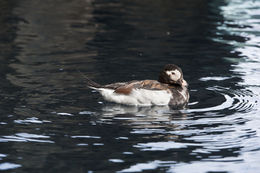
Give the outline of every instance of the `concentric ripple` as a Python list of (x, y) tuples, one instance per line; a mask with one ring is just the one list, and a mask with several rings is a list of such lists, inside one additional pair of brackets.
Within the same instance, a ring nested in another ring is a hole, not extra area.
[[(193, 108), (183, 111), (188, 113), (199, 112), (218, 111), (226, 109), (231, 110), (242, 112), (247, 112), (251, 110), (257, 105), (258, 101), (256, 98), (257, 98), (257, 95), (255, 95), (249, 90), (234, 90), (232, 89), (219, 86), (213, 86), (215, 87), (210, 87), (206, 88), (206, 89), (215, 93), (220, 96), (224, 97), (224, 102), (218, 103), (218, 105), (211, 107), (207, 107), (201, 108), (195, 109), (197, 108), (191, 109)], [(195, 106), (200, 103), (198, 102), (196, 102)], [(194, 105), (195, 104), (191, 105), (194, 106)]]

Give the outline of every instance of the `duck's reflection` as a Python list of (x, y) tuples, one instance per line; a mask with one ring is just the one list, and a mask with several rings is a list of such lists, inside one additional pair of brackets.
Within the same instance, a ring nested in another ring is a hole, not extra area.
[(115, 105), (107, 105), (102, 108), (102, 114), (100, 118), (103, 122), (111, 123), (119, 121), (122, 125), (126, 125), (131, 127), (132, 129), (131, 133), (151, 134), (152, 133), (160, 134), (170, 130), (170, 131), (179, 127), (173, 122), (181, 120), (186, 119), (186, 114), (185, 114), (178, 110), (174, 110), (168, 106), (162, 106), (140, 107), (133, 106)]

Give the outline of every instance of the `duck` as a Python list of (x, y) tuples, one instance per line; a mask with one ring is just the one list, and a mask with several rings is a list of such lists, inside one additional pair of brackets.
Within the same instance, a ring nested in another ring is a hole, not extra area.
[(189, 98), (188, 84), (183, 77), (183, 73), (181, 68), (174, 64), (166, 64), (163, 68), (159, 74), (158, 80), (152, 80), (148, 79), (144, 80), (136, 80), (125, 82), (119, 82), (103, 85), (97, 83), (86, 77), (88, 87), (100, 93), (106, 101), (127, 105), (142, 106), (150, 106), (154, 105), (161, 106), (167, 105), (176, 107), (183, 108), (188, 104)]

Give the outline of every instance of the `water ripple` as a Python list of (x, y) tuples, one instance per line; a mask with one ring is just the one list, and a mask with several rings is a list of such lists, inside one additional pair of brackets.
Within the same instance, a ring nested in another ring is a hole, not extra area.
[[(217, 86), (213, 86), (215, 87), (211, 87), (205, 88), (208, 90), (214, 92), (219, 95), (223, 96), (225, 101), (224, 101), (218, 105), (212, 107), (208, 107), (196, 109), (190, 109), (184, 110), (181, 112), (188, 113), (203, 112), (218, 111), (226, 109), (231, 110), (233, 110), (241, 112), (248, 112), (254, 108), (257, 104), (258, 102), (256, 98), (257, 98), (257, 95), (253, 94), (250, 90), (231, 90), (233, 89)], [(200, 102), (196, 103), (199, 104), (199, 103)]]
[(143, 151), (165, 151), (170, 149), (174, 149), (187, 148), (189, 146), (196, 146), (200, 144), (195, 144), (181, 143), (172, 141), (168, 141), (166, 142), (153, 142), (143, 143), (139, 143), (136, 145), (134, 145), (134, 147), (139, 148)]
[(50, 138), (49, 136), (33, 134), (25, 133), (16, 133), (15, 135), (7, 136), (3, 136), (0, 138), (0, 142), (32, 142), (49, 143), (54, 143), (53, 141), (49, 140), (42, 140), (45, 139)]
[(19, 120), (14, 120), (15, 123), (22, 124), (40, 124), (45, 123), (49, 123), (52, 121), (44, 120), (40, 120), (36, 117), (30, 117), (32, 118), (28, 118), (23, 120), (17, 119)]
[(80, 135), (82, 136), (71, 136), (71, 138), (86, 138), (91, 139), (89, 138), (96, 139), (100, 139), (102, 137), (96, 136), (86, 136)]
[(2, 171), (6, 170), (15, 169), (20, 167), (23, 165), (12, 163), (6, 162), (4, 163), (0, 163), (0, 170)]
[(124, 169), (118, 172), (143, 172), (143, 171), (156, 169), (158, 167), (169, 167), (169, 166), (174, 164), (177, 162), (173, 161), (169, 161), (153, 160), (155, 161), (151, 161), (146, 163), (138, 163), (129, 167), (130, 168)]

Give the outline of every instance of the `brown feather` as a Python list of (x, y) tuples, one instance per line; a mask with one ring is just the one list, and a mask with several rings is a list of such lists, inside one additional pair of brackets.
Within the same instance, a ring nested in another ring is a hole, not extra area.
[(168, 90), (168, 85), (166, 84), (162, 84), (157, 81), (153, 80), (145, 80), (141, 81), (134, 81), (118, 87), (119, 88), (116, 88), (114, 92), (119, 94), (123, 94), (127, 95), (131, 94), (132, 90), (135, 89), (139, 89), (156, 90)]
[(120, 94), (129, 95), (131, 93), (133, 88), (131, 87), (121, 87), (117, 88), (114, 92)]
[(114, 92), (119, 94), (123, 94), (128, 95), (131, 93), (133, 88), (137, 88), (138, 87), (139, 89), (140, 82), (138, 81), (133, 81), (128, 83), (127, 83), (124, 85), (120, 86), (117, 88), (116, 88)]

